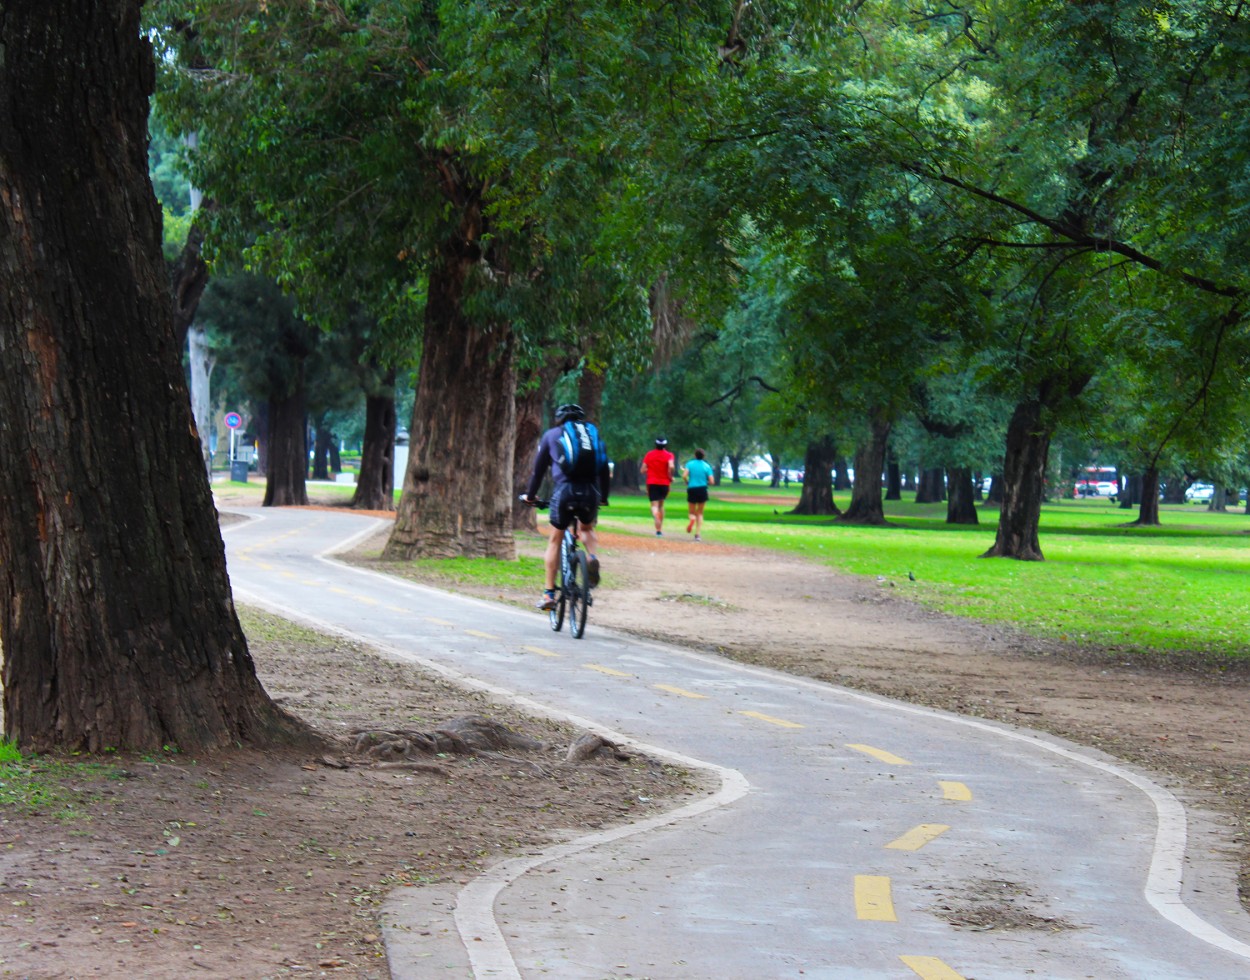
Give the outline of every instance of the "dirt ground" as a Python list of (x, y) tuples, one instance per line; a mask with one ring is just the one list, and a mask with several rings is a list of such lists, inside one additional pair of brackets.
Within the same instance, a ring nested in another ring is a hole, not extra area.
[[(251, 610), (244, 621), (262, 681), (280, 703), (328, 733), (381, 729), (431, 732), (453, 717), (478, 713), (548, 745), (545, 749), (438, 755), (411, 763), (367, 764), (344, 744), (338, 751), (123, 758), (63, 781), (67, 805), (50, 801), (36, 814), (0, 807), (0, 976), (37, 978), (354, 976), (390, 977), (375, 914), (388, 890), (467, 878), (498, 858), (679, 803), (702, 791), (695, 776), (639, 757), (563, 764), (564, 752), (583, 732), (528, 717), (355, 645), (316, 635)], [(907, 600), (908, 582), (853, 579), (801, 559), (716, 544), (713, 524), (700, 545), (683, 535), (683, 522), (672, 520), (666, 537), (605, 532), (601, 546), (604, 577), (590, 623), (941, 708), (1050, 731), (1134, 762), (1184, 787), (1184, 795), (1232, 814), (1240, 831), (1228, 844), (1244, 857), (1250, 793), (1250, 741), (1245, 736), (1248, 676), (1179, 660), (1151, 664), (1072, 649), (926, 611)], [(537, 590), (467, 589), (499, 601), (531, 605)], [(375, 565), (380, 541), (362, 544), (353, 560)], [(543, 539), (527, 535), (520, 548), (537, 555)]]

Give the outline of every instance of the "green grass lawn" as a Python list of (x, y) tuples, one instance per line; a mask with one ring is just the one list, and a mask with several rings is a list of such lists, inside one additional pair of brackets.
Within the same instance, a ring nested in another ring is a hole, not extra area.
[[(830, 520), (790, 516), (786, 512), (798, 498), (798, 487), (776, 491), (755, 483), (715, 487), (706, 514), (705, 540), (795, 553), (838, 570), (894, 583), (898, 594), (952, 614), (1015, 625), (1030, 632), (1098, 647), (1112, 646), (1163, 652), (1191, 651), (1213, 657), (1243, 659), (1250, 655), (1250, 518), (1239, 509), (1220, 515), (1194, 504), (1162, 508), (1159, 528), (1124, 528), (1137, 514), (1098, 498), (1057, 502), (1043, 508), (1040, 526), (1044, 563), (979, 558), (994, 542), (998, 510), (981, 508), (979, 527), (945, 525), (945, 504), (917, 505), (906, 500), (885, 502), (889, 528), (839, 526)], [(648, 503), (643, 497), (616, 497), (602, 516), (605, 528), (649, 532)], [(670, 499), (666, 526), (683, 539), (686, 509), (680, 485)], [(850, 496), (837, 496), (838, 506), (846, 508)]]

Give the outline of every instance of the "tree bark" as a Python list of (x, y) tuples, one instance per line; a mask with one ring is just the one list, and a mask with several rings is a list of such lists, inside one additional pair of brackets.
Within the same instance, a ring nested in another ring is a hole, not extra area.
[(1023, 560), (1044, 560), (1038, 532), (1049, 446), (1054, 425), (1044, 422), (1045, 411), (1041, 401), (1034, 399), (1017, 404), (1008, 426), (1002, 483), (1003, 493), (995, 544), (981, 557), (1008, 557)]
[(1146, 470), (1141, 478), (1141, 493), (1138, 517), (1133, 523), (1134, 526), (1160, 526), (1159, 491), (1159, 471), (1152, 467)]
[(937, 503), (943, 501), (946, 497), (944, 480), (945, 470), (940, 467), (930, 467), (922, 470), (918, 482), (914, 502), (919, 504), (928, 503)]
[[(415, 557), (516, 557), (512, 529), (513, 464), (516, 432), (515, 398), (516, 378), (513, 334), (507, 324), (471, 322), (462, 310), (467, 278), (481, 255), (463, 242), (451, 245), (430, 273), (422, 356), (412, 422), (410, 453), (394, 529), (383, 553), (388, 560), (406, 560)], [(470, 246), (477, 237), (466, 232), (465, 240)]]
[(849, 469), (847, 460), (844, 455), (839, 454), (835, 459), (833, 468), (834, 472), (833, 481), (833, 489), (837, 491), (853, 490), (853, 483), (849, 474)]
[(804, 469), (804, 479), (798, 504), (790, 513), (804, 515), (823, 515), (838, 516), (841, 512), (834, 502), (832, 494), (832, 470), (836, 455), (836, 447), (832, 436), (827, 435), (809, 443), (805, 454)]
[(850, 505), (845, 513), (838, 519), (840, 523), (878, 526), (885, 524), (882, 495), (882, 478), (889, 435), (892, 427), (891, 421), (881, 411), (875, 411), (871, 418), (869, 436), (858, 446), (855, 456), (855, 474)]
[(359, 475), (352, 501), (352, 508), (365, 510), (394, 511), (394, 471), (396, 428), (397, 419), (394, 394), (396, 377), (395, 368), (386, 371), (378, 390), (366, 393), (366, 420)]
[(304, 361), (300, 359), (295, 371), (294, 389), (288, 396), (280, 398), (271, 397), (268, 403), (266, 438), (261, 441), (267, 447), (266, 468), (266, 490), (262, 506), (306, 506), (308, 502), (306, 485), (309, 461), (307, 441), (307, 420), (304, 378)]
[(190, 385), (192, 412), (200, 442), (202, 456), (206, 470), (211, 476), (212, 456), (210, 449), (210, 438), (213, 426), (211, 411), (211, 390), (210, 381), (215, 361), (207, 341), (206, 332), (201, 328), (192, 326), (186, 333), (190, 374)]
[[(540, 438), (547, 427), (544, 417), (544, 408), (556, 381), (566, 369), (563, 358), (549, 357), (533, 370), (527, 383), (522, 384), (515, 402), (516, 420), (516, 434), (514, 454), (512, 501), (514, 527), (538, 533), (538, 513), (535, 508), (521, 502), (519, 498), (527, 488)], [(595, 414), (587, 413), (588, 419), (598, 423), (597, 408)]]
[(976, 492), (969, 468), (952, 467), (947, 470), (948, 505), (946, 524), (979, 525), (979, 520), (975, 503)]
[(312, 455), (312, 466), (311, 479), (325, 481), (330, 479), (329, 460), (330, 451), (334, 437), (332, 432), (325, 426), (324, 421), (317, 421), (314, 426), (314, 443)]
[(140, 0), (102, 4), (48, 0), (4, 5), (0, 23), (0, 154), (0, 460), (0, 638), (3, 644), (4, 734), (25, 750), (148, 750), (167, 745), (190, 751), (307, 732), (264, 695), (233, 607), (220, 532), (195, 429), (171, 315), (169, 282), (160, 247), (160, 215), (146, 172), (148, 101), (155, 80), (150, 48), (140, 28)]
[(886, 487), (885, 500), (902, 500), (902, 480), (900, 466), (896, 456), (892, 452), (887, 455), (886, 470)]

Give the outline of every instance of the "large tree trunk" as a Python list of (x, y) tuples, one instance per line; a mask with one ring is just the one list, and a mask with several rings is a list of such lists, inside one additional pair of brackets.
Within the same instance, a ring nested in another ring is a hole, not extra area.
[(300, 725), (273, 705), (261, 688), (232, 604), (222, 541), (192, 419), (160, 244), (160, 214), (146, 175), (148, 100), (154, 80), (150, 48), (140, 28), (140, 0), (104, 4), (48, 0), (5, 4), (0, 18), (0, 163), (0, 460), (0, 641), (3, 645), (4, 734), (26, 750), (205, 749), (303, 731)]
[(1017, 405), (1008, 426), (1002, 483), (1003, 493), (996, 542), (982, 557), (1007, 557), (1025, 560), (1043, 560), (1038, 531), (1052, 426), (1044, 422), (1045, 411), (1040, 400), (1031, 400)]
[(423, 351), (413, 414), (409, 459), (395, 525), (384, 552), (385, 558), (405, 560), (415, 557), (516, 557), (512, 529), (513, 467), (516, 429), (515, 403), (516, 377), (513, 339), (507, 325), (470, 323), (461, 308), (468, 275), (478, 255), (448, 254), (431, 270), (425, 321)]
[(395, 369), (391, 367), (386, 373), (378, 389), (366, 394), (366, 420), (359, 475), (352, 501), (353, 508), (367, 510), (394, 511), (394, 456), (397, 419), (394, 394), (396, 375)]
[(978, 525), (979, 521), (975, 503), (976, 493), (971, 473), (968, 468), (951, 467), (947, 471), (948, 501), (946, 524)]
[(836, 455), (836, 447), (832, 436), (827, 435), (809, 443), (806, 450), (804, 464), (804, 479), (798, 504), (790, 513), (802, 515), (839, 515), (841, 512), (832, 499), (832, 470)]
[(855, 457), (855, 476), (850, 504), (846, 512), (839, 519), (839, 523), (866, 525), (882, 525), (886, 523), (883, 510), (882, 491), (882, 481), (887, 445), (892, 423), (881, 412), (874, 412), (870, 424), (869, 436), (858, 445)]
[(302, 359), (297, 366), (294, 392), (283, 398), (270, 398), (268, 404), (266, 437), (261, 442), (267, 447), (266, 468), (266, 490), (262, 506), (306, 506), (308, 502), (306, 483), (308, 470), (307, 421), (305, 388), (303, 379), (304, 365)]
[[(556, 381), (567, 368), (562, 358), (550, 357), (533, 370), (528, 383), (523, 384), (515, 402), (516, 420), (516, 434), (514, 452), (512, 500), (514, 527), (538, 533), (538, 513), (535, 508), (521, 502), (519, 498), (527, 489), (539, 441), (545, 429), (544, 407)], [(597, 407), (594, 414), (588, 412), (587, 417), (594, 422), (599, 422)]]
[(1147, 469), (1141, 478), (1141, 495), (1138, 518), (1132, 523), (1136, 526), (1160, 526), (1159, 493), (1159, 471), (1152, 467)]

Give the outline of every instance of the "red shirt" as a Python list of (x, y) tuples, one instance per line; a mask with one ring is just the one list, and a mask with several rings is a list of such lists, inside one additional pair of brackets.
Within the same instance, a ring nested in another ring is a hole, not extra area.
[(650, 450), (643, 458), (643, 464), (646, 470), (646, 483), (656, 485), (672, 485), (672, 476), (669, 465), (675, 461), (675, 456), (667, 450), (657, 449)]

